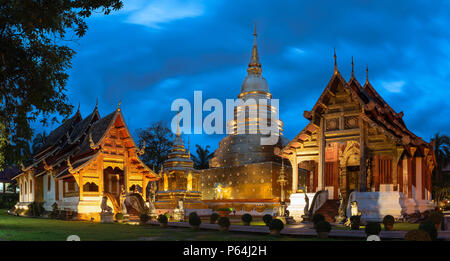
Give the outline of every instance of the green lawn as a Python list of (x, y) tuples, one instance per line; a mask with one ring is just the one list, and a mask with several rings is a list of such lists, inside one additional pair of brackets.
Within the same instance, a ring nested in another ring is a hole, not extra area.
[(169, 228), (165, 229), (157, 226), (145, 226), (121, 224), (113, 223), (114, 224), (93, 223), (82, 221), (67, 221), (50, 219), (32, 218), (12, 216), (6, 213), (6, 210), (0, 210), (0, 238), (6, 240), (57, 241), (64, 241), (70, 235), (78, 235), (84, 241), (109, 240), (136, 240), (146, 238), (152, 240), (158, 240), (171, 241), (175, 240), (190, 241), (204, 240), (207, 241), (270, 241), (274, 240), (289, 241), (297, 240), (301, 241), (310, 240), (323, 240), (315, 238), (306, 238), (283, 236), (275, 236), (255, 234), (233, 233), (224, 233), (216, 231), (209, 231), (205, 230), (195, 231), (189, 228)]
[[(417, 229), (419, 228), (419, 224), (417, 223), (395, 223), (394, 226), (393, 230), (396, 231), (407, 231)], [(342, 225), (338, 225), (340, 226), (333, 226), (333, 229), (344, 230), (350, 230), (350, 228)], [(360, 226), (360, 230), (364, 230), (365, 228), (365, 226)], [(381, 222), (381, 226), (382, 230), (384, 230), (384, 226)]]

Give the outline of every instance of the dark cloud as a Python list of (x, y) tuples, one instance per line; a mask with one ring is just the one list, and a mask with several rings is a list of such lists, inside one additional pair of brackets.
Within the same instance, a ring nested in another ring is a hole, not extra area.
[[(405, 111), (405, 121), (410, 130), (427, 140), (436, 132), (448, 133), (450, 125), (447, 114), (450, 105), (446, 98), (450, 96), (449, 79), (450, 53), (448, 3), (421, 1), (291, 1), (226, 1), (198, 1), (204, 7), (201, 15), (159, 23), (158, 28), (126, 22), (132, 11), (109, 16), (97, 16), (89, 20), (89, 30), (86, 36), (73, 46), (77, 53), (71, 70), (68, 91), (71, 101), (76, 105), (80, 100), (83, 114), (90, 113), (98, 96), (102, 116), (115, 109), (120, 98), (128, 125), (132, 130), (143, 128), (158, 120), (170, 120), (174, 114), (170, 109), (171, 102), (177, 98), (184, 98), (193, 101), (193, 90), (202, 90), (204, 98), (237, 98), (250, 56), (254, 20), (258, 21), (258, 37), (260, 56), (263, 66), (263, 74), (268, 81), (273, 97), (280, 99), (281, 118), (285, 124), (285, 134), (290, 140), (308, 123), (302, 116), (304, 110), (310, 110), (322, 92), (332, 75), (333, 65), (333, 47), (337, 50), (339, 69), (347, 80), (350, 75), (350, 57), (354, 55), (356, 75), (362, 84), (365, 80), (365, 68), (368, 63), (371, 82), (388, 103), (397, 111)], [(223, 135), (190, 135), (191, 144), (209, 144), (214, 150)], [(381, 85), (393, 82), (404, 82), (399, 93), (392, 92)], [(176, 9), (178, 1), (169, 1)]]

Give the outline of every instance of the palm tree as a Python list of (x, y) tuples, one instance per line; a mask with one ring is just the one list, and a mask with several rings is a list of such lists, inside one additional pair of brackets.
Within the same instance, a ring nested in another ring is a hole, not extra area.
[(32, 152), (35, 153), (36, 153), (38, 149), (44, 145), (47, 137), (45, 130), (44, 132), (37, 134), (35, 138), (33, 139), (32, 144)]
[(439, 184), (443, 184), (445, 179), (444, 179), (442, 170), (450, 163), (450, 138), (446, 135), (440, 135), (440, 133), (436, 133), (434, 138), (430, 139), (434, 147), (435, 159), (436, 157), (437, 165), (435, 169), (434, 168), (435, 176), (434, 174), (435, 180), (435, 182)]
[(192, 156), (194, 163), (194, 167), (197, 169), (205, 169), (209, 168), (209, 160), (213, 157), (214, 153), (209, 151), (210, 146), (208, 145), (204, 148), (197, 144), (196, 147), (197, 148), (196, 150), (197, 156), (193, 155)]

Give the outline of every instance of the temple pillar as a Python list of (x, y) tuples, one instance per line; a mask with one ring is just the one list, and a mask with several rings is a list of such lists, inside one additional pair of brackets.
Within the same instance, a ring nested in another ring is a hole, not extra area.
[(407, 157), (404, 157), (402, 161), (403, 180), (403, 195), (404, 193), (407, 197), (409, 192), (408, 179), (408, 161)]
[(416, 181), (415, 198), (417, 200), (421, 200), (422, 198), (423, 193), (422, 192), (423, 186), (422, 181), (423, 183), (422, 168), (422, 163), (423, 157), (416, 157), (415, 159), (416, 163), (415, 165), (416, 169), (415, 173), (416, 177)]
[(422, 199), (425, 199), (426, 195), (426, 190), (425, 190), (427, 187), (427, 174), (426, 159), (424, 156), (422, 159), (422, 192)]
[(292, 193), (296, 193), (298, 188), (298, 167), (296, 151), (294, 151), (294, 154), (290, 159), (291, 164), (292, 168)]
[(18, 181), (19, 187), (19, 202), (23, 202), (23, 195), (22, 197), (23, 193), (23, 188), (21, 178), (20, 176)]
[(402, 174), (400, 173), (399, 175), (398, 171), (398, 167), (399, 161), (400, 160), (404, 149), (401, 147), (395, 149), (393, 158), (392, 163), (392, 170), (393, 172), (392, 181), (394, 189), (394, 191), (400, 191), (399, 187), (398, 176)]
[(83, 185), (82, 181), (83, 183), (83, 177), (82, 179), (83, 174), (81, 173), (77, 174), (79, 175), (79, 200), (82, 201), (83, 199)]
[(360, 182), (359, 191), (363, 192), (367, 191), (367, 185), (366, 187), (367, 182), (366, 175), (367, 172), (366, 167), (365, 143), (366, 134), (365, 129), (365, 125), (361, 118), (359, 119), (360, 137)]
[(318, 190), (320, 190), (324, 189), (324, 184), (325, 164), (325, 138), (324, 131), (325, 127), (323, 118), (321, 118), (320, 121), (319, 143), (319, 160), (318, 179)]
[(407, 169), (406, 167), (407, 173), (407, 196), (408, 198), (412, 198), (412, 162), (413, 158), (408, 158), (407, 161)]
[(372, 181), (374, 191), (379, 191), (380, 189), (380, 167), (379, 165), (380, 161), (380, 157), (379, 155), (375, 155), (374, 157), (374, 161), (373, 178), (373, 183)]

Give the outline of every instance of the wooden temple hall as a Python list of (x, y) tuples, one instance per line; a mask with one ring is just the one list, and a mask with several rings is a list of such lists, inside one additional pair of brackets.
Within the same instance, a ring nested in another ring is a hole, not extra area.
[(140, 160), (139, 155), (144, 151), (136, 146), (125, 123), (119, 104), (116, 110), (102, 118), (99, 113), (96, 105), (92, 113), (83, 119), (79, 111), (50, 133), (45, 143), (33, 156), (30, 162), (22, 167), (22, 172), (16, 177), (20, 190), (20, 197), (19, 208), (28, 208), (31, 202), (42, 202), (45, 210), (50, 211), (55, 208), (76, 214), (79, 219), (99, 220), (102, 200), (105, 195), (108, 199), (108, 203), (115, 212), (120, 212), (120, 197), (122, 193), (131, 192), (140, 194), (145, 200), (146, 196), (146, 187), (148, 182), (158, 180), (159, 176), (150, 169)]
[(411, 199), (417, 202), (431, 200), (431, 173), (436, 164), (433, 151), (433, 146), (418, 137), (407, 128), (403, 120), (404, 112), (397, 112), (388, 105), (369, 82), (368, 69), (366, 69), (367, 76), (364, 85), (360, 84), (354, 75), (352, 59), (352, 72), (349, 82), (343, 78), (338, 69), (335, 56), (335, 63), (334, 74), (312, 109), (303, 113), (304, 117), (310, 121), (282, 151), (282, 157), (289, 159), (292, 165), (308, 170), (306, 175), (298, 177), (297, 168), (293, 168), (293, 191), (297, 191), (299, 186), (305, 188), (309, 192), (316, 192), (320, 190), (327, 190), (329, 199), (338, 199), (342, 195), (345, 199), (352, 191), (363, 192), (401, 192), (406, 199)]

